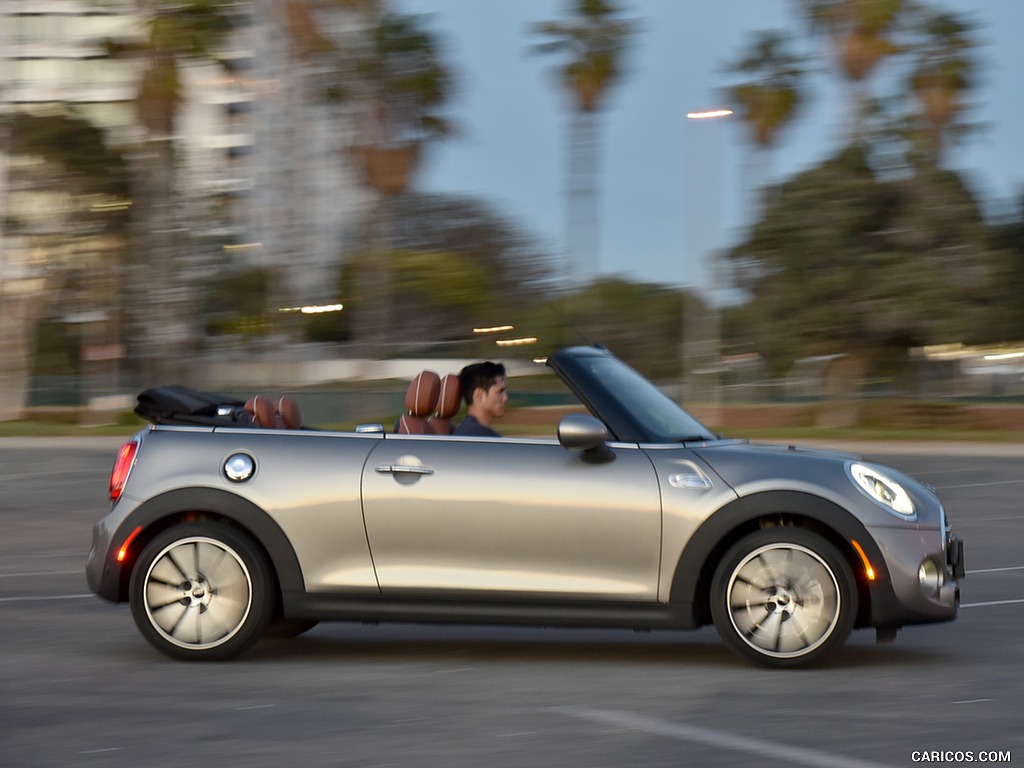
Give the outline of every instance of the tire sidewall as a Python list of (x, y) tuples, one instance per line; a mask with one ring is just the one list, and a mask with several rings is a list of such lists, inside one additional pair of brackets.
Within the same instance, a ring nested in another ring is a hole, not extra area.
[[(792, 667), (817, 663), (844, 644), (851, 631), (857, 614), (857, 592), (855, 578), (848, 563), (831, 543), (817, 533), (797, 527), (780, 526), (758, 530), (742, 538), (729, 549), (719, 564), (712, 579), (710, 597), (713, 622), (723, 642), (734, 652), (744, 658), (772, 667)], [(753, 552), (767, 546), (783, 546), (788, 544), (808, 550), (825, 563), (835, 580), (839, 595), (839, 617), (828, 636), (810, 651), (794, 656), (776, 656), (758, 649), (739, 635), (732, 621), (728, 591), (730, 582), (739, 565)]]
[[(178, 524), (159, 534), (143, 549), (132, 571), (129, 589), (129, 600), (132, 614), (138, 628), (145, 639), (161, 652), (177, 659), (218, 661), (235, 657), (247, 649), (263, 635), (273, 615), (275, 606), (270, 566), (261, 549), (244, 533), (223, 524), (205, 521)], [(250, 606), (242, 623), (230, 637), (217, 645), (192, 648), (172, 643), (153, 623), (146, 606), (146, 583), (148, 574), (155, 560), (168, 548), (176, 543), (196, 538), (205, 538), (221, 544), (233, 551), (243, 563), (248, 573), (250, 596)]]

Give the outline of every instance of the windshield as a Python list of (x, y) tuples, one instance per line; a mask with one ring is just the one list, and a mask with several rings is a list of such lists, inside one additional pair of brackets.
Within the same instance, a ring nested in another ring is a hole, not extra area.
[(594, 357), (584, 361), (584, 367), (589, 368), (596, 383), (617, 399), (647, 433), (652, 437), (654, 442), (674, 442), (688, 440), (714, 439), (714, 434), (674, 402), (649, 381), (617, 359), (609, 357)]

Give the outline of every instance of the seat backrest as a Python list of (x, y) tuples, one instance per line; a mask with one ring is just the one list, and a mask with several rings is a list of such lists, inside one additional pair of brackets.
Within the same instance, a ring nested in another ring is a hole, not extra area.
[(434, 412), (440, 392), (440, 376), (433, 371), (425, 370), (419, 373), (410, 384), (406, 394), (405, 403), (405, 412), (399, 419), (396, 431), (402, 434), (429, 434), (428, 419)]
[(289, 429), (300, 429), (302, 424), (301, 414), (296, 402), (289, 397), (281, 397), (276, 400), (262, 395), (256, 395), (245, 403), (244, 409), (250, 416), (253, 425), (262, 428)]
[(451, 434), (453, 427), (451, 420), (459, 412), (462, 401), (461, 388), (458, 375), (450, 373), (441, 379), (439, 397), (432, 416), (427, 424), (432, 434), (444, 435)]

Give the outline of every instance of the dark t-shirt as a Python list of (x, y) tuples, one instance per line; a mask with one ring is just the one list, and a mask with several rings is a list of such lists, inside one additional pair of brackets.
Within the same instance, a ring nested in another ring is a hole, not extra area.
[(499, 433), (489, 427), (480, 424), (476, 418), (468, 414), (454, 430), (453, 435), (461, 436), (500, 437)]

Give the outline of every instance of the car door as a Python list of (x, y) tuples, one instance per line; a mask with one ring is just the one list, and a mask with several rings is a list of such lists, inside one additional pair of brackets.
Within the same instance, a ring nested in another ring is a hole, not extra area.
[(592, 464), (552, 440), (540, 440), (388, 435), (372, 452), (364, 469), (362, 489), (365, 523), (379, 585), (385, 596), (428, 590), (440, 594), (529, 597), (556, 596), (571, 599), (656, 601), (660, 563), (661, 513), (658, 483), (650, 460), (637, 447), (613, 446), (614, 460)]

